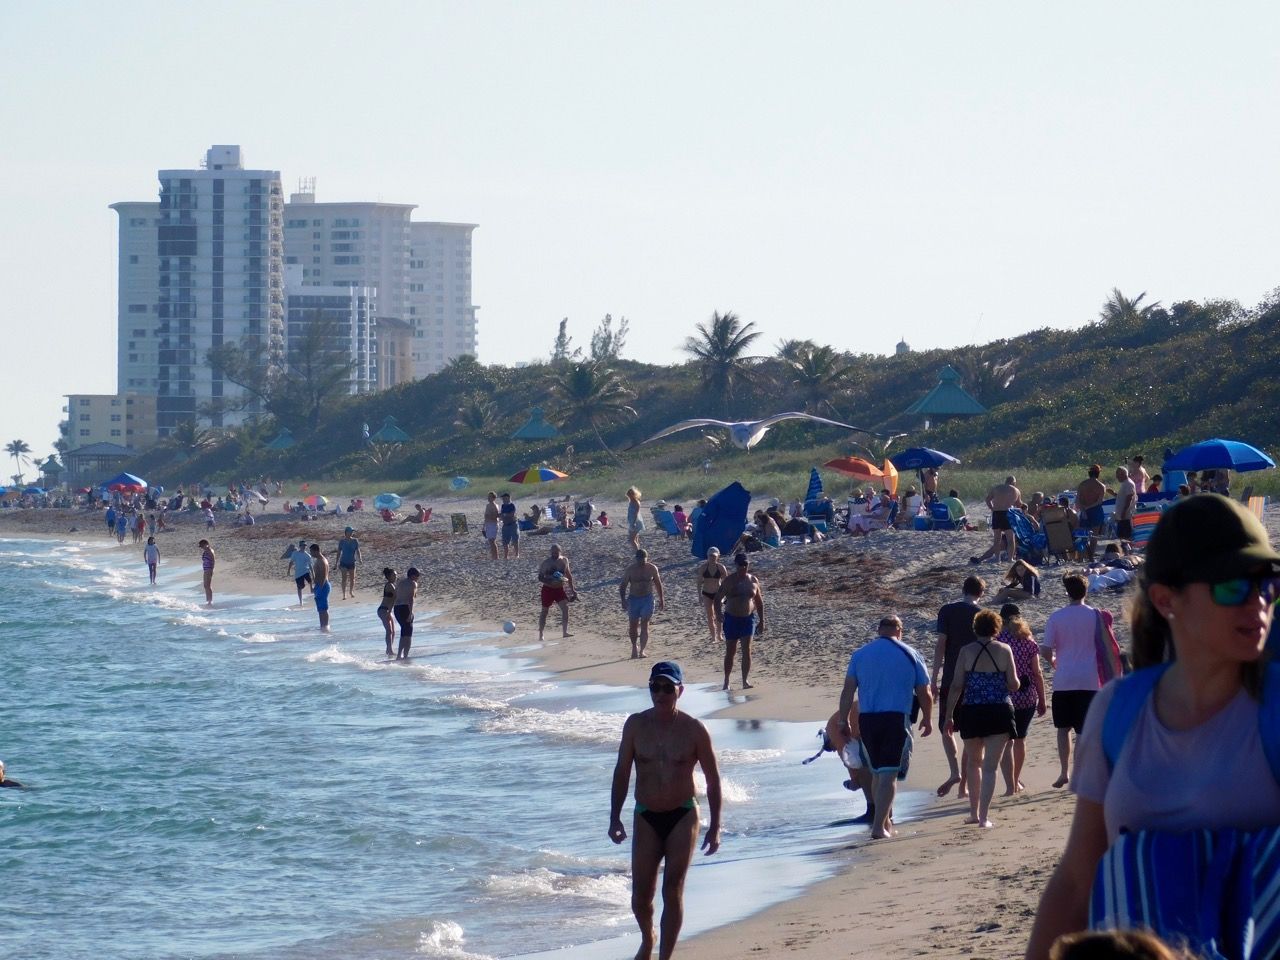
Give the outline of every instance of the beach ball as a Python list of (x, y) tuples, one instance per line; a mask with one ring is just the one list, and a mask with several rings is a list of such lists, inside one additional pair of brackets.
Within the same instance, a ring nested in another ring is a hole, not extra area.
[(503, 631), (508, 634), (512, 634), (516, 629), (515, 621), (509, 620), (503, 623)]

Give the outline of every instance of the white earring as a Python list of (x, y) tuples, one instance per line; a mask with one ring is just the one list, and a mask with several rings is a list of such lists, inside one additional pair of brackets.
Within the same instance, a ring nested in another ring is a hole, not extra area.
[(1172, 620), (1176, 619), (1175, 614), (1171, 611), (1164, 613), (1165, 620)]

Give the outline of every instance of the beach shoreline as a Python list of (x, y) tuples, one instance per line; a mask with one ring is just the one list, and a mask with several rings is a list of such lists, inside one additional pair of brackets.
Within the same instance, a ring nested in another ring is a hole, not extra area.
[[(374, 615), (383, 564), (402, 572), (411, 563), (423, 570), (421, 608), (434, 610), (433, 625), (483, 634), (483, 642), (534, 663), (554, 679), (641, 688), (655, 659), (681, 660), (689, 683), (716, 689), (722, 680), (721, 649), (706, 636), (688, 542), (647, 534), (642, 541), (667, 582), (668, 611), (654, 618), (649, 660), (633, 661), (617, 594), (619, 576), (631, 554), (623, 532), (616, 529), (523, 537), (520, 560), (490, 562), (476, 530), (483, 500), (472, 499), (445, 508), (467, 513), (473, 529), (467, 537), (448, 534), (446, 524), (392, 526), (369, 514), (330, 515), (304, 522), (285, 515), (260, 517), (253, 527), (205, 527), (194, 514), (170, 519), (174, 532), (160, 534), (162, 572), (180, 554), (184, 566), (198, 563), (197, 539), (208, 536), (218, 556), (215, 591), (293, 597), (280, 548), (289, 541), (320, 542), (328, 555), (348, 522), (356, 528), (364, 554), (357, 600), (342, 601), (336, 585), (332, 605), (368, 604), (371, 645), (382, 641)], [(751, 951), (825, 957), (854, 948), (892, 960), (934, 950), (950, 955), (1020, 955), (1042, 886), (1062, 849), (1073, 803), (1068, 793), (1048, 786), (1058, 775), (1054, 735), (1047, 717), (1034, 724), (1028, 742), (1027, 793), (993, 803), (994, 831), (961, 825), (968, 809), (955, 795), (930, 801), (890, 841), (839, 840), (817, 853), (834, 864), (835, 874), (796, 897), (690, 939), (684, 949), (715, 960)], [(930, 664), (937, 607), (958, 597), (960, 581), (974, 570), (965, 561), (990, 534), (881, 531), (864, 538), (785, 548), (751, 556), (768, 604), (769, 632), (755, 642), (754, 690), (742, 691), (737, 667), (717, 718), (813, 722), (815, 732), (836, 708), (849, 652), (874, 634), (874, 624), (885, 611), (902, 615), (908, 640)], [(552, 542), (561, 543), (573, 565), (582, 602), (572, 605), (571, 638), (560, 640), (558, 611), (552, 608), (544, 644), (536, 643), (537, 567)], [(0, 514), (0, 536), (35, 536), (96, 542), (81, 514), (68, 511), (26, 511), (25, 523)], [(907, 789), (929, 792), (948, 777), (938, 733), (917, 740)], [(834, 758), (822, 757), (813, 775), (842, 781), (847, 774)], [(1026, 612), (1038, 635), (1055, 602), (1046, 598)], [(850, 793), (849, 818), (862, 812), (861, 798)], [(978, 570), (990, 581), (1005, 568), (988, 564)], [(519, 624), (514, 635), (503, 634), (499, 625), (508, 618)], [(970, 897), (955, 897), (955, 883), (964, 883)], [(607, 503), (611, 515), (622, 516), (622, 504)], [(199, 594), (199, 573), (192, 572), (191, 591)]]

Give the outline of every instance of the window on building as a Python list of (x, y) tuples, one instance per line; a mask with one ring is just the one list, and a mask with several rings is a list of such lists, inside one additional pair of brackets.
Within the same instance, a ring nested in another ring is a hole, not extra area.
[(132, 227), (143, 227), (147, 226), (147, 218), (130, 218), (129, 225)]
[(121, 422), (121, 414), (112, 414), (110, 417), (111, 422)]
[(90, 435), (90, 431), (87, 429), (79, 429), (79, 435), (83, 437), (87, 437)]
[[(79, 417), (80, 422), (87, 422), (91, 420), (91, 415), (82, 413)], [(86, 403), (83, 400), (82, 403)]]
[(138, 329), (136, 328), (132, 330), (132, 336), (137, 337), (146, 337), (146, 329)]
[(90, 406), (90, 400), (86, 398), (81, 398), (78, 402), (79, 406)]
[(135, 264), (139, 263), (139, 255), (130, 255), (129, 260), (129, 264)]
[(115, 437), (120, 437), (122, 434), (120, 429), (112, 429), (110, 432), (110, 436)]

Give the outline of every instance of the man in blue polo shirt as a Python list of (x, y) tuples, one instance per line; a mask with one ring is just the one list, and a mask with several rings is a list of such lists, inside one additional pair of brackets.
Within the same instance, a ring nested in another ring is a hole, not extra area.
[[(919, 656), (901, 640), (903, 623), (896, 615), (889, 615), (880, 620), (878, 637), (852, 654), (840, 700), (839, 714), (846, 719), (856, 697), (859, 701), (858, 734), (863, 762), (872, 772), (876, 821), (872, 826), (872, 836), (877, 839), (893, 836), (892, 807), (898, 777), (905, 777), (911, 750), (910, 718), (913, 694), (920, 701), (922, 737), (932, 733), (932, 700), (927, 672)], [(847, 736), (853, 735), (847, 719), (841, 722)]]

